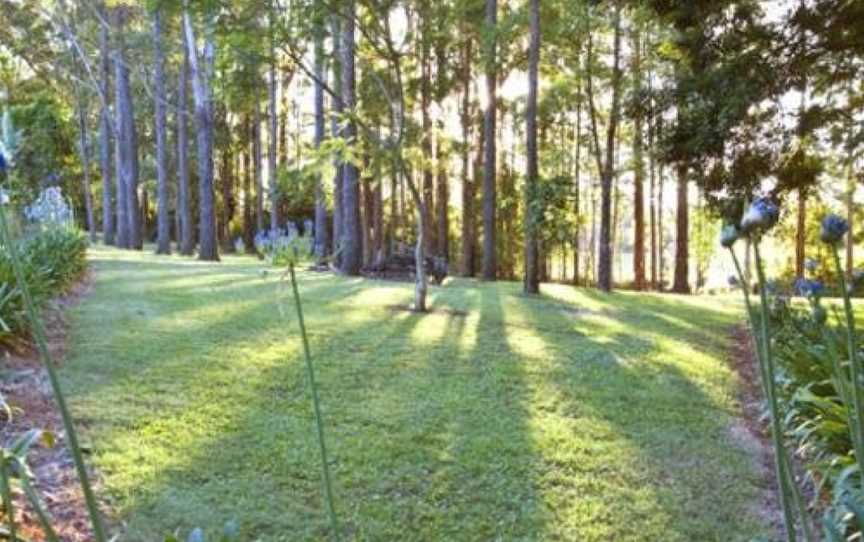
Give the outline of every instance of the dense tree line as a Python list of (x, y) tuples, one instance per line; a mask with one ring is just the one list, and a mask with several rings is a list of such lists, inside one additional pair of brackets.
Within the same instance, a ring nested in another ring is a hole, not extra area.
[[(0, 75), (17, 118), (30, 132), (18, 181), (23, 195), (59, 177), (73, 195), (88, 229), (108, 244), (138, 250), (152, 240), (158, 253), (178, 252), (211, 261), (240, 247), (252, 252), (256, 232), (285, 227), (289, 221), (313, 229), (315, 256), (332, 260), (341, 272), (352, 276), (410, 245), (419, 263), (431, 254), (446, 261), (462, 275), (490, 280), (523, 277), (526, 292), (536, 293), (543, 280), (687, 292), (704, 282), (707, 233), (717, 221), (734, 216), (757, 193), (797, 200), (795, 273), (802, 274), (807, 237), (806, 202), (844, 179), (841, 197), (853, 223), (862, 143), (862, 7), (842, 0), (795, 0), (766, 4), (750, 0), (640, 1), (354, 0), (147, 2), (80, 0), (76, 2), (5, 3), (0, 10)], [(418, 265), (416, 307), (425, 307), (424, 265)]]

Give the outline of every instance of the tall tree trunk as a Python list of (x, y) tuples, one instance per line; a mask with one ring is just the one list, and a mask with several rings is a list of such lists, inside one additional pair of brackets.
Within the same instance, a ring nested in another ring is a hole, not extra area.
[(373, 192), (373, 201), (372, 224), (373, 228), (372, 251), (372, 262), (376, 264), (380, 263), (384, 256), (384, 221), (383, 216), (384, 212), (383, 191), (383, 178), (378, 171)]
[(116, 111), (118, 122), (120, 160), (123, 174), (122, 179), (124, 188), (126, 230), (125, 248), (142, 249), (140, 210), (138, 196), (138, 161), (137, 134), (135, 125), (128, 66), (125, 57), (125, 8), (116, 8), (115, 14), (117, 45), (115, 61)]
[[(371, 265), (373, 256), (372, 235), (373, 222), (372, 224), (372, 215), (374, 211), (373, 194), (370, 176), (367, 174), (363, 175), (360, 181), (361, 195), (361, 212), (360, 217), (362, 237), (363, 258), (362, 259), (364, 267)], [(370, 161), (367, 157), (364, 161), (364, 171), (368, 172)]]
[(252, 190), (253, 162), (254, 148), (249, 148), (254, 146), (252, 134), (253, 130), (248, 115), (245, 120), (243, 155), (243, 236), (246, 253), (254, 253), (254, 240), (253, 209)]
[(220, 176), (220, 184), (223, 202), (221, 227), (222, 235), (222, 243), (223, 251), (227, 253), (234, 251), (234, 246), (231, 238), (230, 225), (233, 219), (236, 206), (234, 195), (234, 155), (232, 149), (231, 138), (232, 128), (226, 118), (225, 127), (226, 133), (228, 134), (229, 140), (222, 151), (222, 170)]
[[(441, 141), (442, 137), (439, 137), (436, 144), (437, 170), (436, 191), (437, 219), (435, 223), (437, 230), (436, 240), (437, 244), (437, 255), (445, 260), (445, 262), (449, 262), (450, 258), (449, 241), (449, 194), (448, 159), (444, 154)], [(443, 135), (443, 122), (439, 127), (439, 133)]]
[(680, 164), (677, 169), (678, 178), (677, 183), (676, 239), (676, 245), (674, 279), (672, 291), (676, 293), (690, 293), (689, 276), (689, 231), (688, 186), (687, 179), (688, 171), (686, 166)]
[(482, 271), (484, 280), (497, 280), (496, 238), (495, 234), (497, 225), (496, 216), (497, 201), (496, 196), (496, 156), (497, 76), (497, 38), (495, 34), (497, 30), (497, 0), (486, 0), (485, 30), (492, 36), (488, 41), (489, 45), (485, 53), (485, 70), (487, 102), (484, 118), (485, 148), (485, 155), (483, 171), (483, 219), (484, 231)]
[(84, 195), (85, 209), (87, 226), (91, 241), (95, 243), (97, 238), (94, 209), (91, 187), (90, 176), (90, 163), (86, 113), (85, 105), (83, 99), (79, 99), (78, 113), (79, 129), (79, 143), (82, 168), (82, 187)]
[(280, 197), (279, 199), (277, 164), (277, 132), (278, 128), (277, 107), (277, 85), (276, 62), (275, 39), (274, 35), (275, 17), (274, 9), (271, 5), (270, 12), (270, 57), (268, 91), (269, 104), (268, 157), (269, 190), (270, 200), (270, 230), (278, 230), (281, 226), (281, 219), (279, 213)]
[(806, 256), (805, 252), (806, 234), (806, 216), (807, 206), (806, 202), (807, 194), (806, 188), (802, 187), (797, 190), (798, 199), (797, 206), (796, 248), (795, 255), (795, 271), (796, 277), (801, 278), (805, 277), (805, 260)]
[(256, 227), (256, 232), (263, 232), (265, 228), (264, 193), (263, 178), (263, 145), (261, 129), (262, 120), (261, 115), (260, 98), (256, 88), (256, 94), (253, 133), (253, 146), (254, 162), (256, 205), (255, 209)]
[(580, 263), (580, 238), (582, 233), (581, 228), (581, 156), (582, 118), (582, 77), (580, 76), (578, 82), (576, 120), (574, 139), (575, 154), (574, 159), (574, 211), (576, 218), (575, 228), (573, 242), (573, 285), (579, 285), (580, 281), (579, 271)]
[[(341, 273), (348, 275), (359, 275), (363, 256), (360, 217), (360, 205), (358, 175), (357, 167), (350, 161), (345, 161), (343, 168), (343, 227)], [(341, 36), (342, 104), (346, 111), (354, 112), (355, 106), (355, 20), (356, 4), (354, 0), (348, 0), (345, 10), (346, 16)], [(343, 126), (343, 138), (352, 144), (356, 137), (356, 128), (352, 119), (348, 119)]]
[(101, 18), (99, 38), (100, 52), (100, 92), (102, 96), (102, 106), (100, 114), (100, 165), (102, 177), (102, 220), (103, 240), (104, 244), (109, 245), (115, 244), (115, 210), (113, 198), (113, 186), (111, 156), (112, 132), (112, 125), (111, 112), (108, 107), (110, 80), (109, 29), (104, 4), (100, 4), (99, 11)]
[(219, 261), (216, 235), (215, 202), (213, 180), (213, 117), (212, 98), (210, 86), (210, 68), (214, 57), (215, 49), (212, 39), (212, 34), (209, 30), (206, 37), (203, 62), (199, 60), (192, 22), (187, 7), (183, 15), (195, 106), (195, 114), (197, 137), (197, 154), (200, 210), (199, 217), (199, 259), (207, 261)]
[(471, 176), (470, 166), (471, 124), (471, 60), (473, 40), (467, 38), (463, 52), (463, 72), (462, 76), (463, 94), (461, 116), (463, 146), (461, 150), (462, 156), (462, 229), (461, 235), (462, 247), (462, 275), (466, 277), (473, 277), (475, 273), (475, 260), (476, 248), (474, 207), (475, 201), (475, 185)]
[(528, 94), (526, 110), (526, 132), (527, 170), (525, 192), (525, 272), (523, 288), (526, 294), (539, 294), (539, 252), (538, 229), (542, 210), (538, 209), (540, 203), (537, 196), (539, 176), (537, 137), (537, 114), (538, 72), (541, 40), (539, 16), (539, 0), (530, 0), (530, 34), (528, 80)]
[(188, 141), (187, 118), (188, 114), (189, 50), (186, 41), (185, 31), (181, 37), (183, 48), (182, 59), (180, 66), (178, 89), (178, 98), (175, 121), (177, 126), (177, 150), (178, 212), (180, 225), (179, 250), (182, 255), (190, 256), (194, 253), (195, 245), (189, 186)]
[[(643, 155), (643, 117), (641, 106), (637, 106), (634, 118), (633, 150), (634, 170), (634, 221), (635, 225), (634, 242), (634, 285), (636, 290), (644, 290), (646, 286), (645, 271), (645, 228), (644, 205), (644, 183), (645, 171)], [(642, 93), (642, 40), (638, 21), (633, 25), (632, 36), (633, 47), (632, 52), (632, 73), (634, 81), (634, 93), (638, 98)]]
[[(340, 60), (340, 53), (342, 45), (341, 17), (334, 16), (331, 21), (332, 45), (332, 65), (333, 87), (336, 91), (335, 95), (331, 96), (331, 131), (332, 137), (337, 138), (342, 136), (339, 124), (340, 118), (344, 110), (341, 93), (342, 85), (342, 66)], [(344, 234), (343, 191), (344, 163), (337, 158), (334, 162), (333, 195), (333, 251), (336, 256), (336, 265), (341, 266), (342, 254), (341, 256), (342, 239)]]
[(655, 290), (658, 289), (658, 264), (657, 207), (655, 150), (655, 135), (653, 105), (653, 98), (649, 118), (648, 130), (649, 162), (649, 208), (650, 230), (650, 256), (651, 260), (650, 271), (650, 280), (651, 288)]
[(421, 2), (422, 17), (421, 48), (420, 60), (421, 78), (420, 84), (422, 129), (421, 140), (422, 152), (424, 156), (422, 190), (425, 203), (424, 208), (426, 215), (423, 220), (427, 227), (427, 234), (424, 239), (426, 244), (425, 249), (426, 253), (432, 253), (436, 246), (432, 216), (435, 207), (434, 202), (434, 173), (433, 166), (434, 162), (432, 140), (434, 133), (430, 111), (432, 90), (431, 85), (432, 74), (430, 52), (432, 38), (430, 28), (432, 24), (428, 1)]
[(157, 176), (157, 254), (170, 254), (170, 228), (169, 205), (167, 150), (167, 126), (166, 113), (167, 95), (165, 86), (164, 57), (162, 49), (161, 9), (157, 7), (153, 14), (153, 35), (155, 70), (154, 78), (155, 94), (156, 160)]
[[(319, 150), (325, 139), (325, 126), (324, 93), (323, 82), (326, 78), (325, 69), (324, 33), (323, 22), (317, 22), (316, 27), (314, 51), (315, 59), (314, 106), (315, 124), (315, 148)], [(316, 175), (315, 184), (315, 210), (314, 233), (314, 251), (317, 258), (322, 260), (327, 254), (328, 241), (327, 230), (327, 204), (321, 175)], [(316, 7), (321, 8), (321, 0), (316, 0)]]
[[(621, 76), (620, 61), (621, 39), (621, 7), (620, 0), (615, 2), (614, 15), (614, 36), (612, 90), (612, 107), (607, 128), (605, 154), (605, 165), (601, 157), (598, 134), (596, 109), (594, 104), (592, 74), (588, 73), (588, 90), (590, 102), (592, 132), (598, 169), (601, 173), (601, 203), (600, 238), (597, 271), (597, 280), (599, 289), (609, 292), (612, 288), (612, 249), (611, 245), (612, 229), (611, 219), (612, 205), (612, 186), (615, 175), (615, 141), (620, 112), (620, 88)], [(589, 32), (587, 62), (591, 65), (593, 50), (592, 37)]]

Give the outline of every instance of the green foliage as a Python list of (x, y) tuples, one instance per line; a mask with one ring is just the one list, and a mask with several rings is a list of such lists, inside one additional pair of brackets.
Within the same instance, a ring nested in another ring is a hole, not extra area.
[[(86, 269), (86, 251), (88, 243), (86, 236), (82, 231), (70, 228), (47, 228), (28, 235), (16, 241), (24, 272), (34, 300), (41, 306), (49, 299), (62, 293), (83, 275)], [(20, 287), (15, 279), (10, 252), (6, 247), (0, 247), (0, 344), (15, 345), (28, 336), (31, 330), (27, 317), (24, 301)]]

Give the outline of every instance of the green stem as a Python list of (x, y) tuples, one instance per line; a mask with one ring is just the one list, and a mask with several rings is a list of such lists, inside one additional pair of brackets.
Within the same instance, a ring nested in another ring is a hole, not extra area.
[(52, 390), (60, 412), (63, 425), (89, 513), (96, 542), (106, 542), (95, 495), (91, 487), (75, 429), (47, 343), (45, 330), (26, 280), (17, 247), (11, 238), (4, 205), (0, 204), (0, 240), (8, 250), (14, 274), (20, 289), (33, 334), (50, 382)]
[(45, 510), (38, 495), (25, 474), (21, 479), (21, 484), (25, 494), (32, 506), (43, 529), (45, 537), (48, 542), (59, 542), (59, 538), (51, 523), (51, 518)]
[(0, 491), (2, 491), (2, 497), (4, 509), (9, 521), (9, 535), (10, 541), (15, 542), (17, 539), (17, 527), (16, 527), (14, 507), (9, 476), (8, 464), (8, 460), (4, 453), (2, 458), (0, 458)]
[(312, 361), (308, 340), (293, 262), (288, 264), (302, 341), (307, 373), (312, 396), (322, 465), (323, 480), (330, 522), (335, 537), (339, 539), (339, 531), (337, 517), (335, 509), (325, 441), (323, 420)]
[(786, 471), (785, 448), (782, 435), (782, 426), (779, 413), (779, 406), (776, 395), (775, 376), (770, 341), (768, 300), (766, 290), (766, 283), (758, 241), (753, 243), (755, 262), (759, 284), (761, 308), (761, 339), (764, 358), (766, 375), (768, 379), (767, 386), (770, 391), (768, 395), (772, 429), (772, 437), (775, 449), (775, 463), (780, 490), (781, 504), (783, 509), (788, 542), (796, 541), (795, 523), (788, 492), (794, 488), (794, 484), (790, 487), (788, 475)]
[(745, 302), (746, 309), (751, 330), (751, 334), (756, 352), (761, 378), (761, 382), (766, 399), (770, 395), (771, 391), (768, 385), (768, 378), (765, 370), (764, 355), (762, 348), (762, 344), (758, 336), (757, 325), (755, 319), (755, 314), (750, 297), (749, 286), (745, 280), (744, 274), (736, 253), (730, 246), (729, 250), (738, 276)]
[[(854, 313), (843, 269), (840, 260), (839, 251), (836, 244), (832, 248), (832, 253), (844, 303), (844, 309), (846, 320), (847, 344), (851, 381), (851, 392), (854, 409), (854, 423), (860, 439), (864, 434), (864, 416), (862, 416), (862, 404), (860, 392), (860, 369), (858, 360), (855, 333)], [(856, 457), (859, 467), (860, 475), (864, 478), (864, 456), (859, 448), (856, 452)]]

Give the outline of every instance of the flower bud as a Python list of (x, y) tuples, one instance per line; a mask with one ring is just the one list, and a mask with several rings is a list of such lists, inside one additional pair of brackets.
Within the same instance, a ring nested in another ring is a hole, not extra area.
[(720, 244), (725, 248), (732, 248), (737, 240), (739, 236), (739, 232), (737, 226), (730, 224), (723, 227), (721, 231), (720, 238)]
[(825, 244), (835, 245), (841, 242), (843, 238), (849, 230), (848, 222), (844, 219), (837, 215), (832, 214), (825, 217), (822, 222), (821, 229), (820, 238)]
[(758, 233), (766, 231), (773, 227), (779, 220), (779, 208), (767, 198), (762, 197), (754, 201), (749, 207), (742, 218), (740, 227), (742, 232), (749, 234), (752, 233)]

